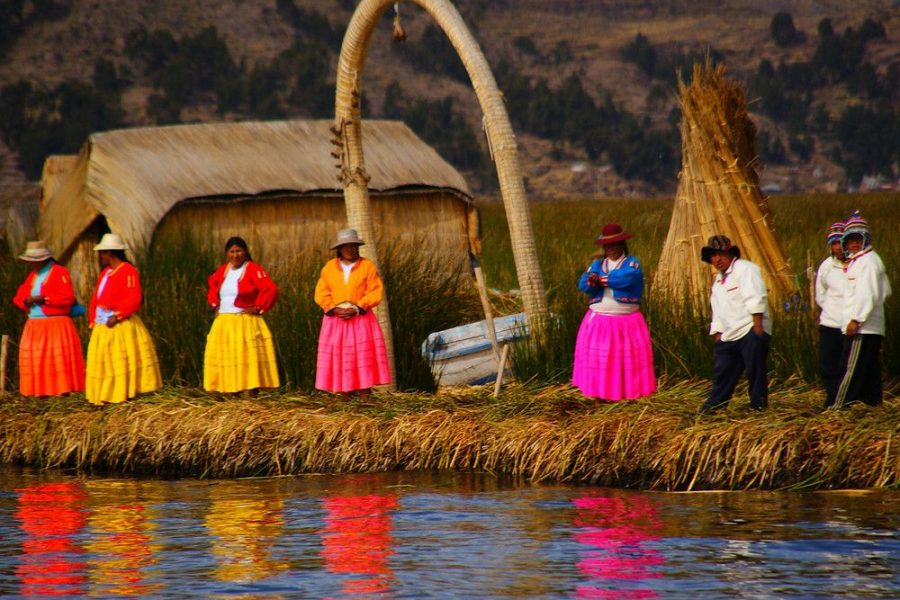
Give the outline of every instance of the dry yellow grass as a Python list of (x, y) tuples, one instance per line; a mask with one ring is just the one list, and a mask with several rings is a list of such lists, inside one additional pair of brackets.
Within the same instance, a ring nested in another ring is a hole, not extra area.
[(884, 406), (875, 410), (857, 405), (846, 411), (818, 414), (819, 395), (816, 389), (793, 380), (773, 386), (768, 413), (742, 414), (740, 394), (727, 413), (699, 419), (694, 413), (709, 389), (703, 381), (666, 382), (665, 391), (647, 400), (606, 405), (587, 400), (569, 387), (513, 386), (495, 400), (487, 389), (454, 390), (440, 395), (382, 393), (368, 403), (342, 403), (325, 396), (265, 395), (258, 398), (222, 398), (182, 389), (164, 391), (121, 405), (96, 410), (77, 398), (36, 400), (7, 395), (0, 403), (0, 460), (46, 467), (75, 467), (82, 470), (224, 477), (329, 472), (441, 469), (485, 471), (543, 481), (590, 482), (606, 485), (672, 490), (711, 489), (890, 487), (900, 486), (900, 452), (895, 439), (900, 423), (896, 392), (889, 393)]

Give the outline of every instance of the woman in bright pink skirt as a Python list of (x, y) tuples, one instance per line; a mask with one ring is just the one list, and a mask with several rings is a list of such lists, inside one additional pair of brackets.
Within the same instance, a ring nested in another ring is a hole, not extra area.
[(639, 261), (628, 253), (626, 242), (632, 235), (623, 231), (618, 223), (608, 223), (594, 243), (603, 246), (604, 256), (594, 261), (579, 280), (578, 288), (589, 296), (589, 308), (581, 323), (576, 341), (573, 374), (573, 383), (585, 396), (611, 401), (634, 399), (652, 394), (656, 389), (651, 340), (646, 323), (639, 309), (643, 290), (643, 275)]
[(358, 391), (361, 399), (366, 400), (371, 387), (390, 383), (390, 370), (383, 333), (372, 310), (383, 298), (383, 285), (374, 263), (359, 256), (359, 246), (364, 244), (354, 229), (343, 229), (338, 232), (337, 241), (331, 248), (336, 251), (336, 257), (324, 265), (315, 290), (315, 300), (325, 313), (319, 339), (315, 388), (326, 391), (340, 393), (346, 399), (351, 392)]

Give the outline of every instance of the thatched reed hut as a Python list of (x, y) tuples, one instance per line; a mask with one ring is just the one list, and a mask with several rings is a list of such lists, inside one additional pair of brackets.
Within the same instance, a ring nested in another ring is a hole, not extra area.
[[(311, 251), (325, 253), (337, 230), (346, 224), (342, 185), (336, 174), (329, 120), (205, 124), (129, 129), (92, 134), (77, 157), (70, 159), (52, 158), (54, 168), (46, 168), (39, 231), (61, 261), (69, 264), (74, 278), (88, 279), (95, 264), (92, 247), (105, 231), (117, 232), (138, 255), (167, 234), (200, 234), (217, 247), (232, 235), (243, 235), (261, 261), (285, 260)], [(365, 141), (377, 236), (386, 241), (412, 243), (449, 257), (448, 263), (465, 260), (467, 250), (478, 244), (478, 219), (471, 195), (463, 177), (400, 121), (366, 121)]]
[(701, 248), (711, 235), (724, 234), (741, 248), (742, 256), (759, 265), (769, 292), (769, 301), (778, 306), (797, 290), (786, 255), (775, 235), (767, 200), (760, 190), (756, 169), (758, 161), (755, 149), (756, 128), (747, 114), (745, 96), (741, 86), (725, 77), (724, 66), (694, 65), (691, 84), (679, 83), (681, 109), (682, 164), (670, 226), (654, 280), (655, 290), (677, 299), (686, 298), (697, 308), (705, 310), (713, 269), (700, 261)]

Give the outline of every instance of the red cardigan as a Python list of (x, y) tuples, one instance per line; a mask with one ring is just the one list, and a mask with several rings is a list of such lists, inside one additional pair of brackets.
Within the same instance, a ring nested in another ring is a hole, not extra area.
[[(44, 302), (41, 306), (45, 315), (54, 316), (69, 315), (71, 307), (75, 302), (75, 295), (69, 272), (66, 268), (54, 262), (51, 267), (48, 275), (40, 289), (39, 295), (44, 296)], [(30, 312), (30, 307), (25, 304), (25, 299), (32, 295), (31, 290), (37, 273), (33, 271), (26, 277), (25, 281), (18, 289), (13, 299), (13, 303), (24, 312)]]
[[(276, 285), (263, 268), (254, 262), (247, 261), (245, 270), (238, 282), (238, 293), (235, 299), (235, 306), (239, 308), (249, 308), (258, 307), (261, 314), (270, 310), (275, 304), (278, 294), (278, 289)], [(219, 293), (226, 276), (230, 263), (225, 263), (216, 270), (208, 279), (209, 289), (207, 299), (211, 307), (218, 308), (220, 301)]]
[[(138, 271), (133, 265), (127, 262), (123, 262), (114, 269), (107, 267), (100, 272), (96, 286), (90, 302), (89, 313), (89, 324), (93, 327), (97, 308), (101, 306), (114, 311), (117, 319), (122, 320), (126, 319), (133, 314), (140, 308), (143, 299)], [(98, 295), (99, 285), (107, 271), (110, 272), (108, 280), (101, 294)]]

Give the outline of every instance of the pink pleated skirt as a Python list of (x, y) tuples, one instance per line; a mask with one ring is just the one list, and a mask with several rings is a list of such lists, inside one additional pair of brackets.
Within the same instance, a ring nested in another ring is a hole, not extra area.
[(588, 310), (580, 326), (576, 342), (573, 373), (573, 385), (579, 388), (585, 396), (611, 401), (634, 399), (650, 395), (656, 391), (656, 379), (653, 366), (652, 346), (648, 328), (641, 313), (637, 312), (627, 315), (605, 315)]
[(349, 392), (390, 383), (390, 369), (382, 330), (373, 312), (369, 312), (346, 320), (325, 315), (320, 333), (318, 346), (316, 380), (315, 388), (331, 392)]

